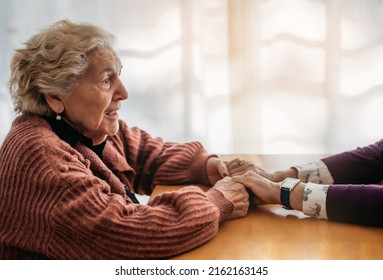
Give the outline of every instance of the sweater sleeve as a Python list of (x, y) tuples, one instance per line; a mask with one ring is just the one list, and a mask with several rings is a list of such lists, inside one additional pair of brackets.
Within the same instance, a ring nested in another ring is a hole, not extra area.
[(135, 192), (141, 193), (150, 194), (155, 185), (161, 184), (166, 185), (199, 184), (209, 185), (206, 170), (206, 161), (211, 157), (216, 155), (208, 155), (200, 142), (179, 143), (165, 142), (160, 138), (153, 138), (147, 133), (137, 128), (128, 128), (126, 124), (121, 120), (119, 138), (122, 139), (121, 144), (115, 143), (123, 147), (127, 162), (133, 167), (136, 173), (134, 180)]
[(328, 167), (335, 184), (347, 184), (351, 183), (356, 184), (370, 184), (379, 183), (383, 178), (383, 140), (380, 141), (365, 147), (355, 149), (355, 150), (345, 152), (321, 159)]
[(158, 259), (168, 257), (182, 253), (204, 243), (215, 235), (218, 229), (219, 221), (226, 219), (233, 210), (232, 202), (227, 201), (219, 191), (211, 188), (206, 194), (196, 187), (186, 187), (179, 191), (160, 195), (147, 205), (125, 204), (121, 196), (111, 193), (108, 186), (95, 178), (87, 177), (81, 178), (81, 173), (76, 179), (68, 181), (68, 187), (63, 193), (52, 214), (52, 222), (53, 232), (47, 255), (52, 258), (63, 259)]
[(329, 220), (359, 224), (374, 226), (383, 226), (383, 187), (375, 184), (381, 182), (383, 178), (383, 139), (373, 144), (353, 150), (334, 155), (323, 159), (322, 160), (326, 165), (334, 181), (330, 186), (328, 190), (326, 203), (327, 215)]
[(383, 226), (383, 186), (377, 185), (353, 185), (342, 184), (338, 185), (330, 185), (327, 194), (326, 206), (328, 219), (335, 221), (359, 224), (373, 226)]
[(227, 219), (231, 214), (234, 208), (233, 203), (225, 199), (222, 193), (215, 189), (211, 189), (205, 193), (197, 187), (190, 186), (175, 192), (162, 194), (147, 205), (139, 205), (127, 202), (123, 196), (112, 191), (110, 186), (107, 182), (96, 177), (89, 169), (88, 163), (80, 158), (51, 154), (50, 161), (60, 165), (55, 170), (60, 174), (53, 174), (51, 178), (60, 178), (60, 193), (51, 214), (52, 236), (46, 253), (50, 258), (63, 259), (157, 259), (164, 258), (179, 254), (202, 244), (213, 237), (216, 233), (220, 222)]

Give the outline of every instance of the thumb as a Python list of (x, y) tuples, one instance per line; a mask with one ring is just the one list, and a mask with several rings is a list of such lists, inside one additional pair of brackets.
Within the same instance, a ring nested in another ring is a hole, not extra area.
[(229, 174), (230, 174), (228, 169), (225, 163), (221, 160), (220, 161), (218, 166), (218, 170), (219, 174), (223, 177), (229, 176)]

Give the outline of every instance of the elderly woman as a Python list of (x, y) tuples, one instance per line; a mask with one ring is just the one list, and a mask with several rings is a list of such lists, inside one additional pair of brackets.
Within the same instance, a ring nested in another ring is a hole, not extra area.
[[(229, 179), (226, 165), (214, 155), (208, 155), (199, 142), (180, 144), (163, 142), (160, 138), (153, 139), (145, 132), (137, 128), (131, 128), (119, 118), (118, 112), (122, 101), (129, 96), (119, 77), (121, 62), (112, 47), (113, 36), (100, 28), (87, 24), (75, 24), (69, 21), (60, 21), (31, 38), (23, 49), (17, 50), (11, 65), (12, 71), (10, 88), (16, 111), (22, 113), (14, 122), (0, 150), (0, 259), (144, 259), (165, 258), (191, 249), (211, 239), (216, 233), (220, 222), (246, 215), (249, 203), (247, 190), (241, 185)], [(173, 193), (164, 193), (145, 205), (140, 205), (133, 193), (150, 194), (156, 184), (184, 184), (199, 183), (213, 187), (204, 193), (197, 187), (190, 186)]]

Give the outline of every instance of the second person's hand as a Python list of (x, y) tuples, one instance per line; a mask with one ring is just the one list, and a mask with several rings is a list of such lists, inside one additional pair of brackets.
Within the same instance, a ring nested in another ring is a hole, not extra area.
[(275, 204), (280, 203), (279, 193), (280, 193), (279, 187), (278, 183), (275, 183), (271, 181), (251, 170), (250, 170), (241, 175), (236, 175), (232, 177), (233, 181), (240, 183), (247, 187), (255, 195), (254, 199), (255, 205), (271, 204)]
[(278, 182), (283, 181), (286, 177), (297, 178), (297, 169), (293, 168), (271, 172), (265, 170), (257, 165), (253, 162), (244, 160), (239, 158), (236, 158), (226, 163), (228, 169), (231, 177), (232, 176), (245, 175), (246, 172), (251, 171), (269, 180), (274, 182)]

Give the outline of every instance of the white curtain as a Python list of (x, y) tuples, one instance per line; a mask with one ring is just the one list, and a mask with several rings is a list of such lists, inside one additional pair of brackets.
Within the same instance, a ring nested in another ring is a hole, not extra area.
[(181, 142), (199, 140), (213, 153), (333, 153), (378, 141), (383, 134), (383, 36), (383, 1), (373, 0), (110, 0), (1, 0), (0, 6), (0, 143), (2, 142), (14, 116), (7, 90), (11, 52), (39, 29), (62, 18), (97, 24), (116, 35), (118, 42), (116, 48), (124, 64), (122, 78), (129, 92), (129, 99), (124, 103), (121, 116), (132, 126), (137, 125), (154, 136), (161, 136), (167, 141)]

